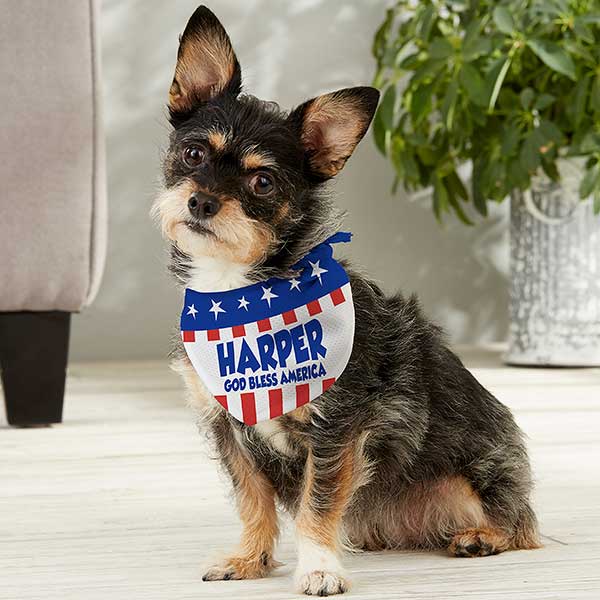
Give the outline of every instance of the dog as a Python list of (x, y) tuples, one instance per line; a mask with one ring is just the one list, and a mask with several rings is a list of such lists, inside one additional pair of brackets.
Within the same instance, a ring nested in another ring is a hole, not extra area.
[[(453, 557), (487, 556), (513, 549), (531, 549), (540, 546), (536, 518), (530, 503), (532, 480), (524, 439), (509, 410), (479, 383), (448, 348), (441, 330), (424, 316), (415, 297), (385, 296), (377, 285), (345, 263), (357, 317), (351, 356), (342, 376), (321, 397), (275, 419), (248, 426), (233, 418), (214, 398), (191, 364), (178, 337), (172, 355), (172, 367), (182, 375), (191, 405), (197, 410), (225, 470), (230, 475), (242, 525), (241, 542), (235, 554), (208, 569), (203, 578), (210, 581), (266, 577), (276, 566), (274, 548), (278, 533), (278, 507), (288, 512), (295, 521), (298, 557), (295, 581), (300, 593), (323, 596), (344, 593), (350, 586), (340, 559), (345, 547), (364, 550), (446, 548)], [(190, 19), (180, 39), (174, 78), (169, 92), (170, 142), (164, 156), (164, 187), (152, 208), (171, 247), (170, 269), (180, 286), (208, 292), (236, 289), (272, 277), (293, 277), (295, 264), (312, 248), (340, 229), (340, 216), (327, 193), (327, 184), (342, 168), (367, 130), (377, 107), (379, 93), (371, 87), (347, 88), (308, 100), (289, 112), (242, 92), (241, 68), (225, 29), (210, 10), (201, 5)]]

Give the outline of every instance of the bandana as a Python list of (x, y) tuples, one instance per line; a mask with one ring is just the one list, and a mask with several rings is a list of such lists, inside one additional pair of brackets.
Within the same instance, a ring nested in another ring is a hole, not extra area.
[(354, 334), (354, 309), (348, 275), (345, 270), (333, 257), (332, 243), (350, 242), (351, 234), (339, 232), (314, 248), (292, 268), (300, 273), (292, 279), (273, 278), (247, 286), (223, 292), (200, 292), (187, 288), (181, 319), (181, 334), (188, 357), (199, 376), (221, 406), (238, 420), (248, 425), (278, 417), (317, 398), (335, 383), (346, 367), (352, 350)]

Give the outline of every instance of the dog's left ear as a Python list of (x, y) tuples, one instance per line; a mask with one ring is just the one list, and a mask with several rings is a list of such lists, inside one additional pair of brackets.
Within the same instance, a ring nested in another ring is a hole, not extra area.
[(218, 19), (206, 6), (199, 6), (189, 20), (180, 41), (174, 78), (169, 93), (169, 108), (172, 117), (188, 113), (203, 103), (223, 93), (239, 94), (241, 89), (241, 69), (227, 33)]
[(305, 151), (310, 171), (319, 179), (328, 179), (336, 175), (342, 168), (367, 130), (375, 112), (380, 93), (372, 87), (355, 87), (344, 89), (309, 100), (292, 111), (288, 119), (298, 132)]

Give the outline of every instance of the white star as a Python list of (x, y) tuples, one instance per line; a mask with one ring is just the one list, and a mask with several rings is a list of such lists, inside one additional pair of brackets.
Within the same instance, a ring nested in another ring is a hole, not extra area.
[(226, 311), (220, 307), (222, 302), (215, 302), (215, 301), (211, 299), (212, 307), (208, 311), (214, 313), (215, 320), (219, 319), (218, 318), (218, 314), (221, 313), (225, 313)]
[(273, 293), (272, 293), (271, 289), (273, 288), (269, 287), (267, 288), (263, 287), (262, 286), (263, 294), (261, 298), (261, 299), (267, 301), (269, 308), (271, 305), (271, 301), (273, 298), (277, 298), (278, 296)]
[(321, 268), (319, 264), (321, 262), (318, 260), (314, 263), (310, 261), (309, 262), (313, 270), (311, 276), (314, 277), (318, 277), (320, 283), (322, 284), (321, 275), (324, 273), (329, 272), (325, 269)]
[(290, 282), (290, 291), (296, 289), (297, 291), (301, 291), (300, 288), (300, 282), (298, 279), (294, 278), (293, 278), (289, 280)]
[(188, 309), (187, 315), (191, 315), (195, 319), (198, 312), (195, 308), (194, 304), (193, 304), (189, 306), (188, 307), (189, 311)]
[(247, 306), (250, 304), (245, 298), (245, 296), (242, 296), (239, 300), (238, 298), (239, 304), (238, 309), (242, 309), (242, 308), (248, 311), (248, 310)]

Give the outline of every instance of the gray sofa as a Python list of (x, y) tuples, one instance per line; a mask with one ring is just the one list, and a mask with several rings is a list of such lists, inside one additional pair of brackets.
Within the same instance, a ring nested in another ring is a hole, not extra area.
[(106, 250), (106, 209), (99, 85), (98, 2), (85, 0), (11, 0), (0, 3), (0, 211), (0, 367), (9, 423), (17, 425), (47, 424), (61, 421), (71, 313), (78, 312), (90, 303), (98, 291)]

